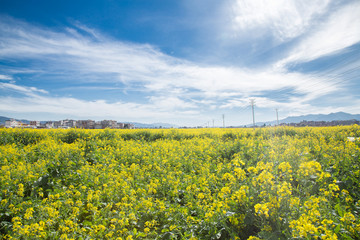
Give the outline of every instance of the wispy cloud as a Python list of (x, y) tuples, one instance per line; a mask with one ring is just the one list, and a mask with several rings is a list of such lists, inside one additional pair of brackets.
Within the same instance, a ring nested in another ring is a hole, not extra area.
[(150, 103), (157, 109), (171, 110), (182, 109), (196, 109), (199, 107), (193, 103), (186, 101), (183, 100), (178, 97), (170, 96), (151, 96), (150, 99)]
[(13, 80), (12, 76), (0, 74), (0, 80)]
[(161, 119), (170, 121), (178, 124), (185, 122), (191, 124), (191, 119), (199, 113), (194, 110), (190, 111), (183, 106), (183, 111), (179, 111), (170, 106), (173, 104), (184, 104), (181, 100), (175, 98), (171, 99), (152, 99), (148, 104), (140, 104), (120, 101), (111, 103), (101, 100), (88, 101), (70, 97), (56, 97), (45, 95), (39, 95), (44, 92), (39, 89), (0, 83), (0, 89), (16, 91), (24, 95), (24, 97), (0, 96), (0, 106), (1, 112), (20, 112), (23, 114), (32, 113), (45, 114), (49, 117), (61, 115), (78, 119), (90, 118), (99, 120), (104, 118), (111, 119), (115, 119), (125, 121), (149, 121), (149, 119)]
[(327, 20), (318, 26), (302, 40), (300, 42), (289, 54), (289, 56), (279, 62), (278, 64), (280, 67), (289, 63), (305, 62), (329, 55), (338, 53), (344, 50), (348, 47), (360, 42), (360, 2), (356, 1), (342, 7), (330, 15)]
[[(314, 76), (309, 76), (265, 69), (261, 70), (252, 70), (240, 68), (233, 68), (218, 66), (203, 66), (166, 55), (157, 49), (149, 45), (132, 44), (121, 42), (104, 37), (99, 37), (99, 41), (92, 41), (86, 37), (71, 34), (40, 29), (19, 21), (13, 20), (12, 24), (18, 26), (14, 28), (3, 22), (0, 26), (1, 39), (4, 43), (0, 50), (0, 58), (27, 58), (45, 62), (47, 70), (52, 72), (71, 71), (76, 74), (114, 74), (109, 77), (105, 75), (100, 81), (121, 82), (127, 84), (142, 83), (145, 88), (154, 92), (166, 92), (170, 89), (176, 88), (185, 89), (194, 89), (203, 93), (203, 97), (209, 96), (214, 97), (223, 96), (224, 91), (231, 94), (249, 95), (263, 91), (280, 89), (286, 87), (293, 87), (306, 92), (311, 91), (303, 87), (306, 81), (311, 81)], [(323, 81), (319, 84), (326, 85), (328, 81)]]
[(233, 26), (235, 31), (250, 32), (254, 31), (259, 32), (263, 31), (263, 34), (271, 34), (282, 41), (297, 37), (302, 34), (311, 27), (314, 21), (326, 12), (328, 6), (330, 1), (328, 0), (307, 0), (303, 1), (291, 0), (274, 0), (270, 1), (262, 0), (237, 0), (233, 7)]
[(13, 83), (4, 83), (0, 82), (0, 89), (7, 91), (14, 91), (18, 93), (21, 93), (28, 96), (37, 96), (38, 93), (47, 94), (48, 92), (42, 89), (39, 89), (35, 87), (32, 87), (20, 86)]

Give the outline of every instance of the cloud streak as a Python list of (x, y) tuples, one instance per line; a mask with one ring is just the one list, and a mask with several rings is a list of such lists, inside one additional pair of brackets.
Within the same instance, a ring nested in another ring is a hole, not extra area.
[(356, 1), (341, 8), (328, 17), (327, 21), (320, 25), (312, 32), (307, 35), (289, 54), (289, 56), (277, 63), (281, 66), (291, 63), (306, 62), (326, 56), (335, 54), (355, 44), (360, 42), (360, 2)]
[(0, 81), (0, 89), (7, 91), (13, 91), (29, 96), (38, 96), (36, 95), (40, 93), (45, 94), (49, 93), (48, 92), (42, 89), (39, 89), (35, 87), (29, 87), (21, 86), (11, 83), (1, 83)]
[(11, 77), (12, 76), (0, 74), (0, 80), (8, 80), (9, 81), (14, 79)]
[[(7, 59), (29, 58), (44, 62), (51, 71), (63, 71), (56, 68), (60, 65), (68, 70), (80, 72), (80, 74), (114, 74), (108, 79), (102, 79), (101, 81), (121, 82), (126, 84), (141, 83), (150, 91), (167, 91), (174, 88), (195, 89), (202, 92), (204, 96), (221, 97), (224, 91), (235, 92), (241, 95), (249, 95), (263, 91), (280, 89), (286, 87), (293, 87), (302, 92), (310, 90), (303, 88), (305, 81), (311, 81), (313, 77), (300, 74), (293, 74), (269, 69), (255, 70), (217, 66), (203, 66), (184, 60), (171, 57), (164, 54), (150, 45), (128, 44), (103, 37), (96, 41), (77, 35), (47, 31), (16, 21), (17, 28), (13, 28), (3, 23), (0, 27), (1, 39), (3, 44), (0, 50), (0, 58)], [(326, 79), (318, 84), (327, 85)]]
[(274, 0), (270, 1), (262, 0), (237, 0), (233, 7), (233, 25), (235, 31), (249, 32), (256, 31), (262, 31), (266, 34), (268, 31), (280, 41), (288, 40), (297, 37), (305, 32), (312, 25), (315, 20), (323, 15), (326, 11), (330, 2), (329, 0), (307, 0), (303, 1), (289, 0)]
[(181, 100), (174, 98), (169, 102), (168, 99), (152, 99), (150, 104), (139, 104), (121, 101), (110, 103), (103, 100), (86, 101), (70, 97), (54, 97), (46, 95), (39, 95), (45, 92), (39, 89), (9, 84), (0, 84), (0, 89), (11, 90), (24, 95), (23, 97), (0, 96), (0, 107), (1, 111), (10, 112), (20, 112), (23, 114), (34, 113), (45, 114), (49, 116), (63, 115), (78, 119), (83, 119), (90, 118), (98, 120), (106, 118), (115, 119), (125, 121), (132, 121), (136, 120), (145, 121), (152, 118), (163, 119), (178, 123), (187, 122), (189, 125), (193, 116), (199, 113), (194, 110), (189, 112), (186, 105), (182, 106), (183, 111), (173, 110), (175, 104), (184, 104)]

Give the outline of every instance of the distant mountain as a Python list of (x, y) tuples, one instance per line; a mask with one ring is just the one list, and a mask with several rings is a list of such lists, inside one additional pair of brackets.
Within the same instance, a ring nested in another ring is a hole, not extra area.
[[(0, 125), (4, 125), (6, 120), (9, 120), (14, 118), (12, 118), (2, 116), (0, 116)], [(21, 119), (16, 119), (14, 120), (20, 121), (24, 123), (29, 124), (30, 122), (29, 120)]]
[(343, 112), (336, 112), (338, 113), (322, 114), (316, 114), (305, 115), (294, 117), (293, 116), (285, 118), (279, 122), (289, 123), (291, 122), (296, 123), (300, 122), (304, 120), (309, 121), (326, 121), (345, 120), (351, 120), (353, 119), (360, 120), (360, 114), (351, 114)]
[(9, 118), (1, 116), (0, 117), (0, 125), (3, 124), (1, 125), (5, 124), (5, 121), (8, 120), (9, 120)]
[[(279, 123), (298, 123), (304, 121), (325, 121), (329, 122), (339, 120), (350, 120), (354, 119), (356, 120), (360, 120), (360, 114), (351, 114), (343, 112), (335, 112), (337, 113), (323, 114), (313, 114), (297, 116), (290, 116), (284, 119), (279, 120)], [(257, 122), (256, 125), (260, 126), (265, 124), (268, 125), (275, 125), (278, 123), (275, 121), (270, 121), (268, 122)], [(252, 124), (248, 124), (247, 126), (252, 126)]]
[(134, 125), (136, 129), (137, 128), (178, 128), (178, 126), (173, 124), (163, 123), (153, 123), (149, 124), (134, 122), (128, 122)]

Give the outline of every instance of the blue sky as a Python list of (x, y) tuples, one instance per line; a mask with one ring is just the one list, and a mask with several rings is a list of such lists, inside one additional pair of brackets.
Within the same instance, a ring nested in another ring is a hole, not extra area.
[(360, 113), (360, 2), (356, 0), (300, 0), (229, 0), (219, 1), (211, 0), (183, 1), (147, 0), (94, 1), (28, 1), (0, 0), (0, 115), (9, 117), (39, 120), (82, 119), (112, 119), (120, 121), (134, 121), (147, 123), (164, 122), (185, 126), (212, 125), (222, 126), (222, 113), (227, 125), (242, 125), (252, 122), (250, 99), (255, 99), (255, 121), (269, 121), (277, 119), (275, 109), (279, 110), (279, 118), (296, 115), (338, 112)]

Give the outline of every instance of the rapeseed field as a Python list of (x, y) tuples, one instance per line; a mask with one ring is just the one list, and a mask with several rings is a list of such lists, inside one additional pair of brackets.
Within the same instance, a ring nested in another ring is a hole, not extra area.
[(0, 238), (9, 239), (245, 239), (360, 239), (360, 140), (360, 127), (355, 125), (344, 127), (304, 128), (282, 127), (255, 129), (119, 130), (48, 130), (0, 129)]

